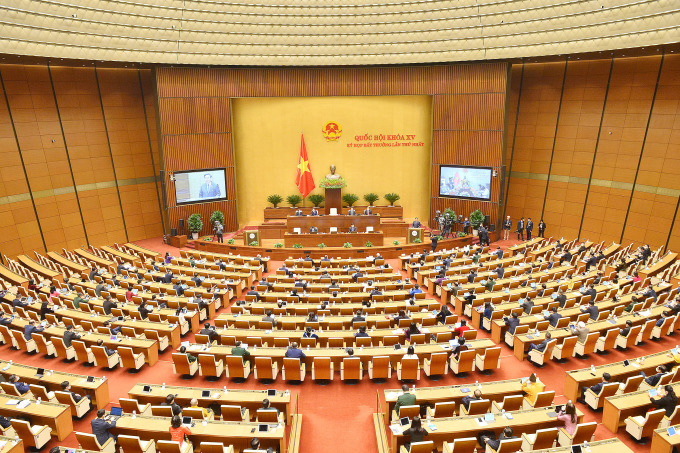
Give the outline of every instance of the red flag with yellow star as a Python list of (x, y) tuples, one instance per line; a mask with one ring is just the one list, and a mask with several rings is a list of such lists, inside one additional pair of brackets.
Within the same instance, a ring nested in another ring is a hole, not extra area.
[(315, 188), (315, 184), (313, 178), (304, 140), (304, 135), (301, 135), (301, 145), (298, 166), (297, 164), (296, 184), (302, 196), (305, 197)]

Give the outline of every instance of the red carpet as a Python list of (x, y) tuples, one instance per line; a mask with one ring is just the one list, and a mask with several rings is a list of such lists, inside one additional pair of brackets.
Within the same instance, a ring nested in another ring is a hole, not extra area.
[[(197, 375), (192, 380), (183, 380), (173, 374), (170, 349), (160, 355), (158, 363), (153, 367), (144, 366), (138, 374), (131, 374), (122, 368), (111, 372), (103, 372), (97, 367), (86, 367), (78, 362), (66, 364), (57, 359), (44, 360), (41, 355), (30, 355), (20, 351), (11, 351), (8, 346), (1, 346), (0, 351), (3, 359), (11, 359), (17, 362), (87, 375), (106, 376), (110, 379), (110, 400), (115, 403), (120, 397), (127, 397), (127, 391), (139, 382), (161, 383), (209, 388), (234, 387), (249, 389), (272, 387), (291, 390), (293, 406), (295, 401), (295, 396), (299, 395), (299, 411), (303, 416), (300, 452), (317, 452), (376, 451), (377, 447), (371, 415), (376, 411), (376, 395), (379, 391), (382, 397), (384, 389), (397, 389), (400, 385), (395, 376), (385, 384), (374, 384), (365, 376), (363, 382), (356, 385), (344, 385), (336, 371), (336, 380), (326, 386), (320, 386), (309, 380), (298, 386), (289, 386), (279, 379), (273, 386), (265, 386), (250, 378), (245, 384), (231, 384), (225, 379), (212, 383)], [(548, 388), (556, 391), (556, 403), (565, 403), (567, 398), (562, 397), (565, 371), (587, 367), (592, 363), (596, 365), (617, 361), (674, 347), (680, 340), (676, 334), (656, 342), (650, 341), (627, 352), (613, 351), (603, 356), (592, 354), (588, 360), (571, 359), (565, 364), (550, 362), (542, 369), (536, 368), (526, 361), (520, 362), (513, 356), (510, 348), (502, 344), (503, 351), (500, 368), (487, 377), (476, 372), (463, 379), (449, 375), (439, 381), (430, 381), (425, 375), (416, 386), (439, 386), (478, 381), (482, 382), (509, 379), (536, 373)], [(159, 238), (136, 242), (145, 247), (162, 252), (177, 253), (177, 249), (164, 244)], [(639, 446), (624, 431), (620, 429), (618, 437), (636, 452), (649, 451), (649, 446)], [(74, 429), (78, 431), (91, 432), (89, 422), (94, 415), (92, 410), (83, 421), (74, 421)], [(578, 404), (579, 409), (584, 412), (586, 421), (601, 421), (601, 413), (594, 413), (585, 406)], [(597, 440), (614, 437), (613, 433), (600, 424), (595, 434)], [(61, 445), (72, 447), (78, 446), (74, 435), (70, 435)], [(512, 245), (517, 241), (501, 241), (497, 244), (506, 247)], [(277, 270), (281, 262), (271, 262), (269, 270)], [(387, 260), (397, 270), (399, 265), (398, 260)], [(59, 443), (53, 441), (48, 444), (45, 451)], [(184, 340), (194, 341), (191, 332)]]

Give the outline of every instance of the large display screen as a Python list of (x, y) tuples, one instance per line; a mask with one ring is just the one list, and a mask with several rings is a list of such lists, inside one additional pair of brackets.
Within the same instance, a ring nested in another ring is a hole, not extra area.
[(176, 202), (178, 205), (182, 204), (197, 203), (227, 199), (225, 169), (205, 169), (201, 170), (194, 170), (174, 173), (175, 183)]
[(439, 197), (462, 198), (480, 200), (490, 200), (492, 169), (487, 167), (451, 166), (440, 166), (440, 172)]

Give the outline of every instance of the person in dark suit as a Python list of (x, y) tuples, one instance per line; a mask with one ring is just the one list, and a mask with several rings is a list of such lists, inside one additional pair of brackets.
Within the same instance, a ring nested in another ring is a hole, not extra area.
[(591, 298), (591, 299), (588, 306), (586, 307), (581, 306), (581, 311), (584, 313), (588, 313), (590, 316), (589, 320), (595, 320), (598, 318), (599, 314), (599, 310), (595, 303), (594, 299)]
[(503, 250), (499, 247), (498, 246), (495, 253), (498, 260), (502, 259), (504, 255), (504, 254)]
[(530, 314), (534, 305), (534, 304), (533, 300), (529, 297), (527, 297), (525, 301), (519, 305), (523, 308), (525, 314)]
[(497, 275), (498, 280), (499, 279), (501, 279), (504, 277), (504, 273), (505, 271), (501, 263), (500, 262), (494, 271)]
[(415, 228), (420, 228), (422, 225), (418, 218), (416, 217), (412, 224), (412, 227)]
[(647, 376), (642, 370), (639, 374), (645, 377), (644, 382), (651, 387), (655, 387), (659, 382), (662, 376), (667, 373), (667, 369), (665, 365), (661, 365), (656, 368), (656, 374), (649, 376)]
[(447, 305), (443, 305), (437, 315), (437, 319), (443, 324), (445, 324), (446, 320), (447, 317), (452, 315), (453, 314), (449, 309)]
[(537, 293), (537, 297), (543, 297), (547, 289), (547, 286), (544, 282), (542, 285), (541, 283), (541, 288)]
[(597, 291), (596, 291), (593, 283), (592, 283), (588, 285), (588, 289), (585, 291), (584, 295), (589, 295), (590, 297), (590, 302), (594, 302), (597, 296)]
[(527, 240), (531, 240), (531, 236), (533, 229), (533, 221), (530, 219), (532, 218), (528, 218), (526, 225)]
[(513, 435), (513, 429), (510, 427), (505, 427), (503, 431), (498, 438), (499, 439), (494, 439), (488, 436), (482, 435), (480, 438), (481, 442), (479, 443), (483, 446), (487, 445), (496, 452), (500, 447), (501, 441), (508, 439), (514, 439), (517, 437)]
[(167, 271), (163, 278), (163, 282), (167, 284), (172, 284), (173, 272), (170, 270)]
[(219, 185), (213, 182), (211, 174), (204, 174), (204, 182), (201, 186), (199, 192), (199, 198), (211, 198), (220, 197), (221, 193)]
[(369, 335), (366, 331), (366, 326), (360, 326), (358, 330), (354, 335), (355, 338), (362, 338), (369, 337)]
[(111, 356), (115, 354), (116, 352), (116, 350), (110, 349), (105, 345), (102, 339), (98, 339), (96, 343), (97, 346), (99, 346), (103, 347), (107, 356)]
[(260, 297), (260, 293), (257, 291), (255, 286), (253, 284), (250, 288), (250, 290), (245, 294), (248, 296), (255, 296), (255, 300), (258, 301), (259, 301)]
[(349, 233), (356, 233), (357, 231), (357, 229), (355, 225), (353, 224), (351, 224), (348, 230)]
[(477, 401), (482, 399), (482, 392), (480, 389), (476, 389), (473, 393), (473, 395), (468, 395), (462, 398), (461, 403), (465, 408), (467, 410), (469, 410), (471, 401)]
[(181, 284), (180, 282), (179, 282), (175, 284), (174, 283), (173, 288), (176, 292), (178, 296), (183, 296), (184, 294), (184, 289)]
[(287, 350), (285, 354), (285, 357), (294, 358), (298, 358), (302, 360), (303, 360), (307, 357), (306, 356), (303, 351), (298, 348), (298, 344), (296, 342), (292, 342), (288, 350)]
[(90, 399), (90, 395), (86, 395), (84, 396), (79, 394), (71, 391), (71, 386), (69, 382), (69, 381), (64, 380), (60, 385), (63, 392), (67, 392), (70, 393), (76, 404), (84, 398)]
[(489, 246), (490, 244), (490, 240), (489, 233), (486, 227), (480, 224), (480, 228), (478, 233), (480, 238), (480, 244), (483, 245)]
[(471, 223), (468, 218), (465, 218), (464, 222), (463, 223), (463, 230), (466, 235), (469, 234), (471, 225)]
[(558, 312), (557, 306), (552, 308), (552, 313), (551, 313), (547, 316), (544, 317), (544, 319), (548, 320), (550, 324), (552, 327), (556, 327), (558, 322), (562, 317)]
[(175, 395), (173, 394), (168, 394), (165, 401), (161, 403), (161, 406), (170, 406), (173, 416), (180, 415), (182, 412), (182, 408), (175, 400)]
[(363, 215), (373, 215), (372, 211), (370, 206), (367, 206), (363, 213)]
[(45, 329), (42, 326), (38, 327), (35, 326), (36, 322), (34, 320), (30, 320), (28, 324), (24, 326), (24, 337), (27, 341), (32, 339), (32, 334), (41, 332)]
[(318, 228), (316, 226), (312, 226), (310, 229), (310, 234), (317, 234), (318, 232)]
[(30, 387), (27, 383), (21, 382), (18, 376), (13, 374), (8, 379), (11, 384), (14, 384), (14, 386), (19, 393), (22, 396), (26, 394), (30, 391)]
[(319, 213), (316, 207), (313, 207), (310, 212), (310, 216), (318, 216), (319, 214)]
[(557, 295), (555, 299), (559, 304), (559, 308), (564, 308), (566, 304), (567, 298), (562, 289), (558, 289), (558, 291)]
[(351, 205), (347, 212), (347, 215), (352, 216), (356, 216), (356, 212), (354, 208)]
[(597, 285), (601, 283), (603, 277), (602, 272), (597, 271), (596, 277), (593, 282), (594, 285)]
[(671, 417), (676, 408), (678, 404), (678, 398), (675, 394), (674, 389), (672, 385), (665, 385), (662, 392), (657, 395), (661, 397), (656, 399), (650, 396), (651, 403), (657, 408), (665, 410), (665, 417)]
[(633, 326), (633, 324), (631, 320), (627, 320), (624, 328), (622, 329), (620, 329), (619, 334), (620, 335), (623, 337), (628, 337), (629, 334), (631, 329)]
[(539, 237), (544, 238), (544, 237), (546, 226), (545, 222), (541, 219), (538, 225), (538, 233)]
[(116, 436), (110, 433), (110, 429), (116, 427), (116, 422), (115, 420), (111, 422), (103, 419), (106, 414), (105, 409), (99, 409), (95, 418), (91, 420), (92, 434), (95, 435), (100, 445), (104, 445), (107, 440), (111, 438), (116, 438)]
[(593, 255), (590, 255), (586, 261), (585, 271), (588, 272), (590, 269), (590, 267), (598, 265), (597, 264), (597, 257)]
[(515, 330), (520, 324), (519, 316), (516, 312), (512, 312), (510, 317), (504, 317), (503, 319), (505, 323), (505, 324), (508, 328), (508, 332), (512, 335), (514, 335)]
[(532, 342), (529, 346), (529, 353), (533, 350), (537, 350), (540, 352), (544, 352), (547, 345), (551, 339), (551, 333), (546, 331), (545, 336), (545, 337), (543, 341), (537, 345), (533, 343)]
[(67, 348), (72, 346), (72, 342), (73, 340), (77, 340), (81, 338), (82, 337), (75, 332), (74, 333), (73, 327), (72, 325), (68, 325), (63, 335), (63, 342), (64, 344)]
[(363, 315), (363, 313), (361, 309), (359, 309), (354, 316), (351, 321), (352, 324), (356, 322), (362, 322), (366, 321), (366, 319)]
[(562, 265), (565, 261), (568, 263), (571, 261), (572, 257), (572, 255), (570, 251), (569, 250), (565, 250), (560, 259), (559, 264)]
[(115, 335), (117, 335), (121, 333), (122, 329), (123, 328), (119, 326), (113, 327), (109, 327), (110, 325), (110, 320), (109, 322), (108, 320), (103, 323), (103, 327), (105, 327), (109, 328), (110, 334)]
[(654, 289), (652, 284), (650, 283), (646, 292), (641, 295), (645, 299), (652, 297), (654, 300), (654, 302), (656, 302), (658, 297), (656, 292)]
[(103, 303), (103, 309), (106, 315), (111, 315), (112, 311), (111, 312), (112, 308), (117, 308), (117, 303), (112, 300), (110, 296), (107, 296)]
[(299, 207), (295, 212), (295, 216), (303, 216), (303, 212)]
[(102, 282), (100, 282), (96, 285), (95, 290), (95, 296), (101, 298), (102, 296), (101, 292), (107, 289), (106, 285)]
[(476, 269), (473, 268), (467, 276), (467, 282), (472, 284), (477, 276)]
[(432, 233), (430, 237), (431, 242), (432, 252), (434, 253), (437, 247), (438, 241), (438, 235), (434, 233)]
[(212, 327), (211, 327), (210, 323), (205, 323), (203, 329), (199, 330), (199, 334), (208, 336), (211, 343), (213, 343), (219, 340), (219, 335), (217, 331)]
[(518, 240), (524, 240), (524, 232), (525, 226), (524, 219), (523, 217), (518, 221), (517, 226), (517, 230)]
[(583, 387), (581, 390), (581, 397), (577, 401), (585, 405), (585, 395), (588, 388), (590, 388), (595, 394), (599, 394), (602, 390), (603, 386), (611, 381), (611, 376), (608, 372), (603, 373), (601, 382), (598, 383), (590, 387)]

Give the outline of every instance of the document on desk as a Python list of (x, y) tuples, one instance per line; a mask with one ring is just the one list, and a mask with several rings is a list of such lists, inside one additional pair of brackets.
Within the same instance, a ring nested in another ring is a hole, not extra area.
[(478, 417), (480, 418), (475, 418), (475, 420), (480, 427), (487, 426), (488, 424), (484, 418), (482, 417)]
[(16, 405), (21, 401), (17, 400), (11, 399), (13, 400), (8, 400), (6, 403), (6, 405)]
[(17, 404), (17, 408), (23, 409), (30, 405), (31, 403), (31, 401), (29, 400), (23, 400)]
[(386, 396), (386, 398), (391, 400), (392, 399), (396, 399), (398, 396), (399, 395), (395, 392), (389, 392)]
[(389, 427), (393, 434), (396, 435), (400, 435), (404, 432), (403, 431), (400, 426), (396, 425), (390, 425)]

